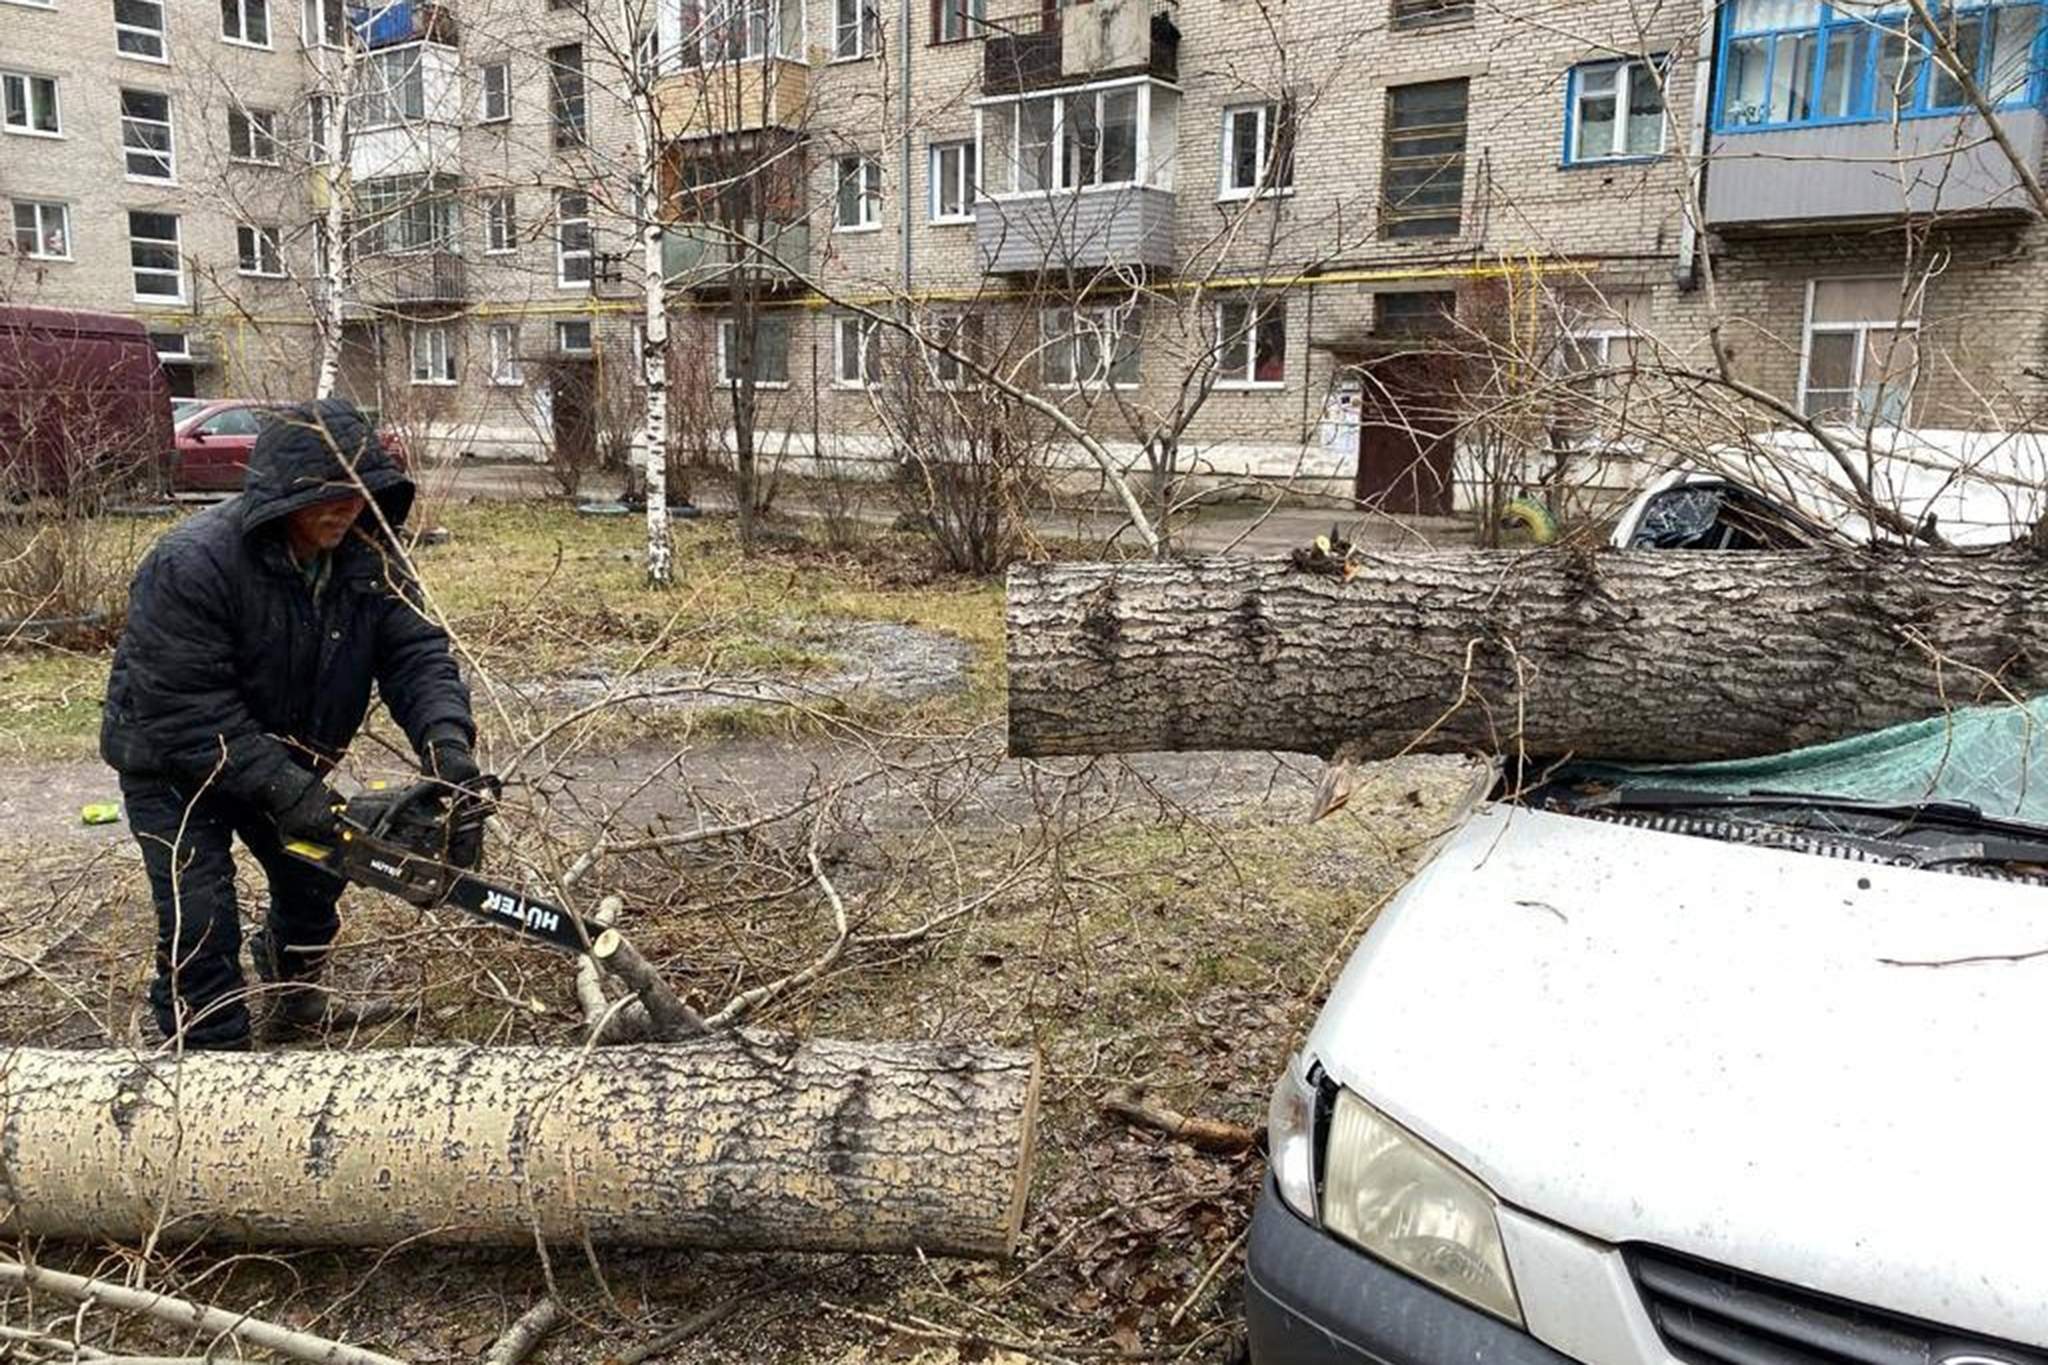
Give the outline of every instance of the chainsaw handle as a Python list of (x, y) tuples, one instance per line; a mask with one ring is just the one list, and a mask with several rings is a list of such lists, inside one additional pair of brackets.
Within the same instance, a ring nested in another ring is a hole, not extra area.
[(382, 803), (376, 819), (365, 831), (371, 838), (386, 838), (399, 816), (416, 807), (434, 808), (445, 799), (446, 785), (436, 780), (422, 780), (406, 788), (393, 800)]

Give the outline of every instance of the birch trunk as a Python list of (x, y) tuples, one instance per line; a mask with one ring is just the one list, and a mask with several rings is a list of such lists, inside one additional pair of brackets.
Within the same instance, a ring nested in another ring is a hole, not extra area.
[[(658, 53), (652, 70), (635, 41), (632, 78), (634, 105), (642, 249), (644, 350), (640, 358), (644, 382), (643, 443), (647, 528), (647, 575), (650, 586), (665, 587), (673, 580), (672, 529), (669, 515), (666, 460), (668, 416), (667, 365), (668, 340), (661, 221), (662, 194), (657, 152), (660, 142), (652, 83), (658, 72)], [(630, 3), (622, 3), (623, 33), (638, 33)]]
[[(347, 90), (353, 70), (353, 33), (346, 30), (339, 54), (323, 43), (315, 43), (316, 81), (327, 109), (327, 125), (314, 155), (319, 159), (313, 170), (324, 194), (320, 231), (325, 243), (324, 259), (318, 262), (321, 276), (317, 307), (319, 356), (314, 395), (317, 400), (331, 397), (336, 389), (345, 339), (346, 241), (345, 197), (351, 182), (346, 173), (347, 137)], [(333, 64), (339, 62), (339, 80), (335, 79)]]
[(433, 1049), (190, 1055), (182, 1061), (117, 1052), (16, 1050), (0, 1073), (0, 1235), (133, 1242), (160, 1225), (169, 1236), (276, 1245), (389, 1245), (405, 1240), (514, 1246), (585, 1239), (608, 1245), (1006, 1256), (1013, 1246), (1031, 1176), (1038, 1084), (1035, 1055), (966, 1045), (805, 1042), (752, 1034), (667, 1047)]
[(2048, 691), (2048, 564), (2030, 552), (1872, 557), (1848, 553), (1600, 553), (1480, 551), (1364, 556), (1349, 583), (1278, 561), (1234, 559), (1119, 565), (1065, 563), (1015, 567), (1008, 582), (1007, 639), (1010, 750), (1025, 757), (1205, 749), (1284, 750), (1370, 759), (1410, 752), (1534, 753), (1639, 762), (1751, 757), (1879, 729), (1964, 704)]

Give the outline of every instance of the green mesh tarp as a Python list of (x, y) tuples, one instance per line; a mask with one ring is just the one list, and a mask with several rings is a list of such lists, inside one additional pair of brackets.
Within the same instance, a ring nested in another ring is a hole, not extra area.
[(1636, 786), (1651, 786), (1744, 796), (1761, 791), (1833, 796), (1880, 802), (1959, 801), (1978, 806), (1984, 814), (2048, 825), (2048, 694), (2024, 703), (1971, 708), (1857, 737), (1764, 758), (1681, 765), (1573, 764), (1569, 775)]

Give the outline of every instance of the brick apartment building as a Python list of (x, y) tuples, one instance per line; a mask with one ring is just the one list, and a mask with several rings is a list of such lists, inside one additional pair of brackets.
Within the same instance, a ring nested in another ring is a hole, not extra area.
[[(1187, 464), (1221, 478), (1251, 472), (1428, 511), (1448, 505), (1458, 414), (1433, 337), (1484, 334), (1512, 369), (1566, 357), (1609, 376), (1653, 350), (1669, 384), (1716, 371), (1716, 335), (1738, 381), (1808, 414), (1965, 430), (2037, 425), (2048, 353), (2043, 227), (2013, 159), (2042, 171), (2048, 44), (2041, 0), (1936, 6), (2004, 134), (2001, 147), (1903, 7), (1804, 0), (1644, 5), (1626, 0), (1296, 0), (1094, 0), (1048, 9), (993, 0), (474, 0), (334, 12), (322, 0), (0, 0), (0, 191), (15, 226), (0, 297), (143, 315), (180, 383), (199, 393), (304, 394), (318, 362), (326, 196), (345, 196), (342, 389), (429, 434), (444, 453), (524, 454), (629, 437), (637, 401), (643, 291), (635, 212), (664, 219), (674, 402), (682, 423), (721, 428), (728, 383), (744, 379), (766, 457), (886, 462), (904, 436), (893, 329), (858, 310), (906, 319), (1056, 402), (1127, 464), (1172, 432)], [(641, 194), (636, 118), (658, 120), (659, 194)], [(940, 391), (963, 375), (944, 357), (924, 370)], [(1708, 386), (1754, 426), (1772, 415)]]

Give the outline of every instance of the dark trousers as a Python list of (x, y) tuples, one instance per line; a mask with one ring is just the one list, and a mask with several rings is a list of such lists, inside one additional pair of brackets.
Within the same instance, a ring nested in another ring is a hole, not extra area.
[(158, 1026), (167, 1038), (183, 1033), (186, 1047), (228, 1047), (248, 1040), (250, 1017), (239, 958), (242, 938), (231, 845), (237, 835), (261, 865), (270, 888), (264, 927), (284, 980), (309, 980), (317, 977), (340, 924), (335, 907), (345, 882), (285, 852), (269, 813), (221, 795), (204, 794), (194, 798), (163, 779), (122, 776), (120, 782), (130, 827), (141, 847), (157, 914), (156, 976), (149, 995)]

